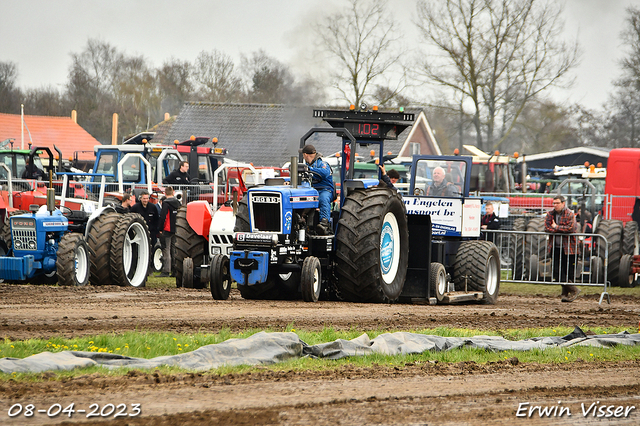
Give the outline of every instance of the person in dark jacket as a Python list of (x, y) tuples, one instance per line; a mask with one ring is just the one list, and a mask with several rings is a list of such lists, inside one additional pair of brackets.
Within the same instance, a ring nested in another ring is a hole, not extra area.
[(131, 195), (133, 194), (128, 193), (124, 193), (122, 197), (121, 204), (114, 207), (116, 211), (117, 212), (122, 214), (129, 213), (131, 212), (131, 208), (135, 203), (135, 197)]
[(384, 165), (380, 165), (379, 167), (382, 173), (381, 178), (384, 182), (386, 186), (392, 189), (397, 189), (394, 184), (397, 183), (400, 177), (399, 173), (396, 169), (392, 169), (387, 173)]
[(432, 172), (432, 178), (433, 182), (427, 189), (426, 196), (437, 197), (459, 197), (460, 195), (457, 187), (453, 183), (446, 181), (446, 175), (445, 170), (441, 167), (435, 167)]
[(175, 170), (168, 175), (163, 181), (164, 184), (185, 185), (190, 183), (190, 177), (188, 173), (189, 167), (189, 163), (186, 161), (182, 161), (179, 165), (178, 169)]
[(177, 212), (181, 205), (180, 201), (175, 198), (173, 188), (169, 186), (165, 188), (165, 193), (166, 197), (162, 204), (162, 209), (160, 215), (159, 229), (161, 233), (161, 241), (163, 257), (163, 266), (160, 276), (173, 276), (173, 259), (175, 259), (175, 243), (176, 221)]
[(140, 193), (139, 200), (136, 204), (131, 207), (131, 213), (139, 213), (145, 220), (149, 229), (151, 240), (151, 247), (154, 247), (157, 240), (159, 218), (159, 214), (157, 208), (154, 204), (149, 202), (150, 196), (148, 192), (145, 190)]
[[(553, 259), (553, 278), (559, 282), (572, 282), (574, 278), (577, 250), (577, 240), (575, 235), (568, 235), (575, 233), (578, 227), (576, 222), (574, 213), (565, 206), (565, 198), (560, 195), (553, 197), (554, 209), (548, 212), (545, 218), (545, 231), (552, 234), (548, 241), (548, 251)], [(579, 288), (570, 284), (568, 285), (562, 285), (562, 302), (571, 302), (576, 299), (580, 292)]]
[[(494, 207), (491, 202), (487, 202), (485, 205), (486, 214), (482, 216), (481, 223), (481, 230), (498, 230), (501, 225), (499, 218), (495, 215), (494, 211)], [(495, 242), (495, 233), (483, 233), (483, 239), (490, 241)]]

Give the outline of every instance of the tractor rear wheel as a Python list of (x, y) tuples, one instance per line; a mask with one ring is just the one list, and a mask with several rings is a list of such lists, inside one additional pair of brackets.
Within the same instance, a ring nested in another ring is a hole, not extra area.
[(10, 222), (9, 218), (15, 215), (29, 213), (29, 212), (22, 210), (16, 210), (16, 211), (8, 213), (6, 222), (4, 223), (0, 232), (0, 240), (4, 241), (7, 251), (11, 249), (12, 245), (12, 240), (11, 233)]
[(498, 251), (496, 247), (493, 243), (486, 241), (465, 241), (460, 246), (456, 255), (454, 266), (454, 282), (457, 290), (463, 289), (466, 281), (468, 290), (475, 291), (481, 291), (484, 295), (482, 301), (485, 304), (495, 304), (499, 293), (500, 277), (500, 260)]
[(110, 285), (114, 284), (111, 278), (111, 245), (114, 231), (117, 223), (121, 218), (120, 214), (113, 212), (101, 214), (92, 224), (87, 237), (87, 241), (90, 253), (91, 268), (90, 269), (90, 281), (92, 285)]
[[(518, 235), (515, 238), (515, 257), (513, 266), (514, 276), (514, 280), (536, 280), (532, 277), (538, 274), (531, 274), (530, 260), (533, 255), (537, 256), (542, 259), (546, 259), (546, 237), (541, 235), (524, 235), (526, 236)], [(527, 223), (526, 228), (526, 232), (545, 232), (544, 218), (533, 218)], [(523, 222), (519, 222), (517, 231), (525, 230), (521, 228)]]
[(136, 213), (120, 215), (120, 217), (113, 232), (113, 238), (110, 251), (111, 261), (111, 270), (112, 280), (117, 284), (123, 286), (144, 287), (146, 283), (149, 268), (150, 256), (150, 240), (149, 231), (146, 222), (142, 216)]
[(57, 255), (56, 263), (58, 283), (63, 286), (85, 286), (89, 282), (90, 270), (90, 258), (88, 245), (81, 234), (73, 233), (68, 233), (61, 238)]
[(623, 233), (623, 254), (627, 254), (632, 255), (640, 254), (639, 251), (640, 246), (639, 239), (638, 223), (632, 220), (626, 223)]
[[(607, 241), (609, 245), (608, 256), (607, 277), (613, 286), (621, 285), (618, 282), (620, 262), (623, 252), (622, 253), (623, 223), (619, 220), (601, 220), (596, 233), (602, 235)], [(598, 255), (604, 259), (606, 248), (600, 239), (598, 246)]]
[[(183, 280), (183, 260), (187, 258), (191, 258), (195, 267), (199, 267), (205, 263), (207, 250), (207, 241), (203, 236), (199, 235), (192, 229), (187, 220), (186, 214), (187, 210), (187, 206), (182, 206), (178, 211), (176, 218), (175, 251), (175, 264), (176, 286), (181, 288)], [(193, 277), (192, 281), (196, 288), (203, 288), (200, 278)]]
[(234, 227), (234, 232), (250, 232), (250, 227), (248, 207), (248, 195), (246, 194), (238, 203), (235, 226)]
[(355, 190), (349, 193), (341, 209), (341, 216), (336, 237), (336, 250), (337, 266), (336, 271), (338, 292), (343, 299), (358, 302), (367, 302), (388, 303), (396, 301), (401, 294), (406, 276), (408, 261), (408, 229), (405, 206), (400, 195), (391, 189), (383, 187), (375, 187), (364, 190)]

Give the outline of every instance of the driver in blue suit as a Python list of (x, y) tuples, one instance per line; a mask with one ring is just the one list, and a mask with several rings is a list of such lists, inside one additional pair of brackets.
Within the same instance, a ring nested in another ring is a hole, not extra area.
[(300, 151), (306, 164), (309, 166), (309, 169), (314, 175), (312, 186), (318, 191), (319, 195), (320, 224), (318, 226), (319, 233), (330, 234), (331, 230), (329, 220), (334, 189), (334, 185), (332, 177), (331, 167), (322, 158), (313, 145), (307, 144)]

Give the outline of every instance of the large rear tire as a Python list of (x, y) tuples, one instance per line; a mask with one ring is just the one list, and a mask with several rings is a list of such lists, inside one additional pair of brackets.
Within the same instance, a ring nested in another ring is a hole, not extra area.
[(466, 241), (461, 244), (456, 255), (454, 266), (454, 283), (457, 290), (464, 289), (466, 279), (467, 290), (483, 292), (482, 304), (495, 304), (498, 297), (500, 282), (500, 260), (498, 251), (496, 247), (493, 243), (486, 241)]
[(16, 215), (21, 214), (30, 213), (23, 210), (16, 210), (7, 214), (7, 218), (0, 231), (0, 240), (4, 241), (8, 253), (12, 246), (12, 238), (11, 233), (10, 222), (9, 218)]
[(113, 285), (111, 274), (111, 245), (114, 231), (117, 223), (120, 219), (121, 215), (114, 212), (102, 214), (94, 221), (88, 234), (87, 241), (90, 253), (91, 268), (90, 269), (90, 283), (95, 286), (102, 285)]
[[(176, 286), (181, 288), (183, 280), (183, 260), (186, 258), (191, 258), (195, 267), (199, 267), (205, 263), (207, 250), (207, 240), (202, 236), (197, 234), (191, 227), (187, 221), (186, 215), (187, 211), (187, 206), (182, 206), (178, 211), (176, 218), (175, 253), (176, 257), (175, 264)], [(199, 278), (193, 277), (193, 283), (198, 288), (203, 287)]]
[(149, 231), (146, 222), (142, 216), (136, 213), (128, 213), (120, 216), (113, 233), (113, 237), (110, 254), (111, 258), (111, 273), (113, 281), (120, 286), (145, 287), (146, 282), (149, 269), (150, 255), (150, 240)]
[(640, 254), (639, 250), (640, 248), (639, 234), (638, 227), (638, 223), (632, 220), (626, 223), (624, 228), (623, 235), (623, 254), (635, 255)]
[(390, 188), (375, 187), (364, 190), (356, 190), (349, 193), (341, 209), (341, 217), (336, 238), (336, 250), (337, 266), (336, 271), (338, 292), (342, 298), (349, 301), (387, 303), (396, 301), (401, 294), (406, 276), (408, 261), (408, 230), (406, 212), (401, 196)]
[(235, 226), (234, 227), (234, 232), (250, 232), (250, 227), (248, 207), (248, 194), (245, 194), (241, 200), (238, 203)]
[(81, 234), (71, 233), (62, 236), (57, 253), (56, 266), (58, 283), (63, 286), (86, 286), (89, 281), (90, 271), (90, 258), (88, 245)]
[[(623, 223), (619, 220), (601, 220), (596, 233), (601, 235), (606, 238), (609, 244), (607, 272), (607, 277), (613, 286), (620, 285), (618, 281), (620, 262), (622, 255)], [(604, 244), (601, 244), (602, 240), (600, 240), (598, 246), (598, 255), (604, 259), (605, 257), (605, 249)]]

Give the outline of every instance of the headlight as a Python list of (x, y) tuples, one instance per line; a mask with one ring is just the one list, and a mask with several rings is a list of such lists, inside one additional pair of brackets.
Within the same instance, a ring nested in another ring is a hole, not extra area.
[(221, 254), (221, 248), (219, 247), (213, 247), (212, 250), (212, 254)]
[(32, 240), (31, 239), (28, 243), (28, 245), (29, 249), (34, 250), (37, 248), (36, 242)]

